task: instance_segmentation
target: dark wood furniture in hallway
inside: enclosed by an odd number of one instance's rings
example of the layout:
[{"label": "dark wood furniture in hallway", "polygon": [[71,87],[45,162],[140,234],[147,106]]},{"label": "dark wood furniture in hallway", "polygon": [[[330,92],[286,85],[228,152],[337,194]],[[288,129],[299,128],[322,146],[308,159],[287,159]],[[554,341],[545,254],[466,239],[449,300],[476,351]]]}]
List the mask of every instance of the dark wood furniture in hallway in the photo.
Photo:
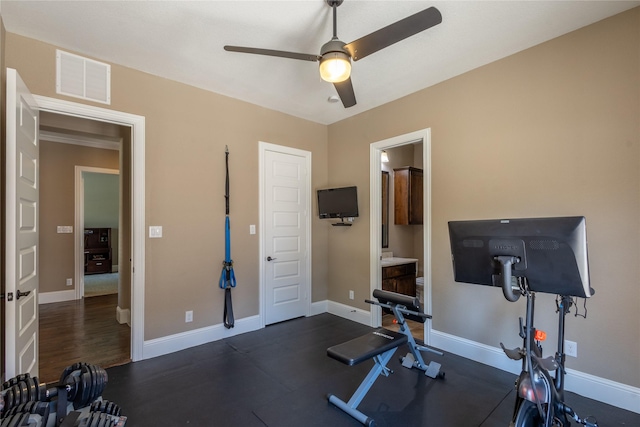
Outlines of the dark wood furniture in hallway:
[{"label": "dark wood furniture in hallway", "polygon": [[85,265],[84,270],[85,274],[110,273],[112,268],[111,228],[86,228],[84,232]]},{"label": "dark wood furniture in hallway", "polygon": [[130,362],[130,326],[116,322],[117,293],[78,300],[40,305],[39,310],[39,345],[39,381],[48,383],[57,382],[65,367],[80,361],[91,363],[105,368]]}]

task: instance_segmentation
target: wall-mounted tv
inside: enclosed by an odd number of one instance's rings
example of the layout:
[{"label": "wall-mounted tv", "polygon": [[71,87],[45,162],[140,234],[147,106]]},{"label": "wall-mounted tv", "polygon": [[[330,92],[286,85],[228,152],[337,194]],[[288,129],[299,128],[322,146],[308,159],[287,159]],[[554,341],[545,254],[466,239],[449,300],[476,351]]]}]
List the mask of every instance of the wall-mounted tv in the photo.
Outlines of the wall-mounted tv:
[{"label": "wall-mounted tv", "polygon": [[349,186],[351,187],[333,188],[317,190],[318,206],[318,211],[320,219],[333,218],[341,218],[358,217],[357,186]]}]

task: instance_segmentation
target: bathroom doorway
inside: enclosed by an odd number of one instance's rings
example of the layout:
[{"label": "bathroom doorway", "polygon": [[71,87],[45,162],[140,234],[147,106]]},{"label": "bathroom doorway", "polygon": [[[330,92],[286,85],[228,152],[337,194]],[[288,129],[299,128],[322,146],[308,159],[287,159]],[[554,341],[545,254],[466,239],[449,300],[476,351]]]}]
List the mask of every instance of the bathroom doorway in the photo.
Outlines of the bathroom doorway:
[{"label": "bathroom doorway", "polygon": [[[402,255],[410,253],[418,260],[416,271],[416,291],[421,294],[424,312],[431,313],[431,205],[430,201],[431,165],[431,147],[430,128],[372,143],[370,149],[370,226],[371,258],[370,262],[371,292],[382,287],[382,265],[381,258],[384,252],[393,252],[394,246],[403,245]],[[422,224],[397,226],[399,232],[396,237],[392,231],[393,219],[389,221],[388,248],[382,248],[383,210],[382,171],[389,171],[389,181],[393,181],[393,169],[395,164],[392,160],[394,152],[403,158],[395,160],[405,166],[415,167],[423,170]],[[383,324],[382,311],[377,307],[371,307],[371,326],[377,327]],[[431,321],[427,320],[419,337],[428,345],[430,340]],[[388,155],[391,166],[384,167],[381,158],[383,151]],[[393,203],[392,191],[389,191],[388,200]],[[390,215],[393,209],[389,209]]]}]

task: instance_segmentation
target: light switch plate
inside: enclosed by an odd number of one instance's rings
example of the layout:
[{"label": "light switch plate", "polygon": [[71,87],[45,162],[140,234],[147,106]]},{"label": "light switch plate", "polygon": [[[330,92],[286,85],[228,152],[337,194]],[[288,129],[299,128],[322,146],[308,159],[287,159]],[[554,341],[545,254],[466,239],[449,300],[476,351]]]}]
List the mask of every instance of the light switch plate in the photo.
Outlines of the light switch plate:
[{"label": "light switch plate", "polygon": [[149,226],[149,238],[161,238],[162,236],[162,226]]},{"label": "light switch plate", "polygon": [[69,234],[73,233],[73,226],[57,226],[57,233],[62,234]]}]

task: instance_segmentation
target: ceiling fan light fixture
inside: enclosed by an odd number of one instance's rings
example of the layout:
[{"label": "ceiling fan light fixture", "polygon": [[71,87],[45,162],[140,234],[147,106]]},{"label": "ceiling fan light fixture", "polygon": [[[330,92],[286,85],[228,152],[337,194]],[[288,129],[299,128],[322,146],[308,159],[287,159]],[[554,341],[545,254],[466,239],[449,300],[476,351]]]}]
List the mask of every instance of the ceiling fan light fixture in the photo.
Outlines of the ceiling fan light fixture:
[{"label": "ceiling fan light fixture", "polygon": [[337,83],[345,81],[350,77],[351,67],[350,57],[346,54],[342,52],[330,52],[323,55],[319,67],[321,78],[326,81],[332,83]]}]

